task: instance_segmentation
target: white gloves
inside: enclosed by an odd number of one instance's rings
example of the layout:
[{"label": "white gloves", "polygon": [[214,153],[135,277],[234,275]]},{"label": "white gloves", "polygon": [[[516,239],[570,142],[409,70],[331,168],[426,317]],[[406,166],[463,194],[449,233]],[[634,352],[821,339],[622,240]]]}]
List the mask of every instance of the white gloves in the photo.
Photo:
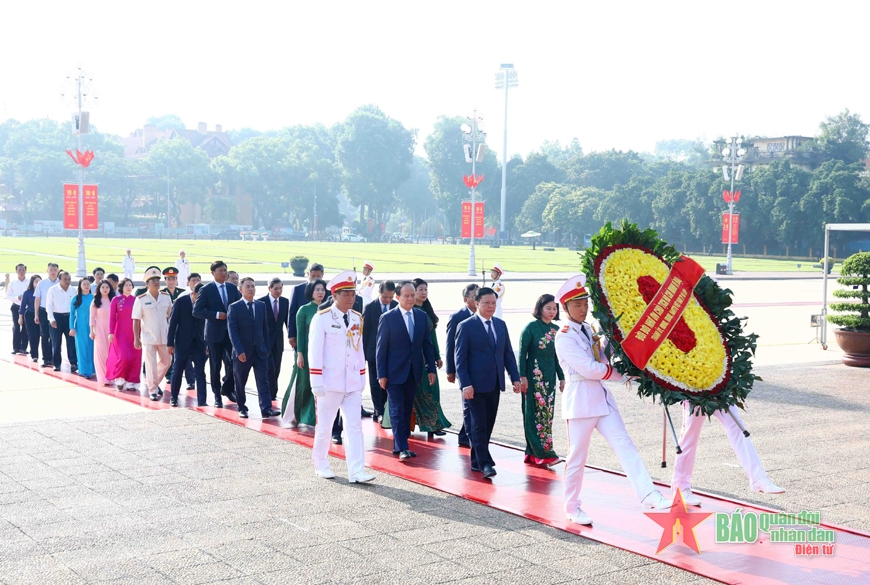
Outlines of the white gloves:
[{"label": "white gloves", "polygon": [[324,387],[322,386],[314,386],[316,387],[312,387],[312,392],[314,396],[320,398],[324,397],[326,393]]}]

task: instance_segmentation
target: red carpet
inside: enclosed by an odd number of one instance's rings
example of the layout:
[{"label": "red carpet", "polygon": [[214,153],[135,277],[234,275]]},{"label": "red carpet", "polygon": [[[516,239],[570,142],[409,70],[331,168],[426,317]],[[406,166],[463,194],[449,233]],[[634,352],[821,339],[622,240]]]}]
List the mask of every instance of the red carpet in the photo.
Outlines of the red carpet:
[{"label": "red carpet", "polygon": [[[644,515],[626,478],[620,473],[587,467],[583,491],[584,509],[595,521],[594,527],[583,527],[568,523],[562,511],[562,484],[560,474],[523,464],[524,451],[506,445],[494,444],[492,450],[499,474],[490,481],[469,470],[468,450],[458,448],[455,434],[427,441],[424,434],[412,433],[412,448],[420,455],[409,463],[401,463],[392,453],[392,439],[389,433],[365,418],[363,426],[366,437],[366,461],[370,468],[601,542],[725,583],[746,583],[756,585],[870,583],[870,534],[822,523],[823,527],[835,530],[834,554],[830,556],[796,556],[792,544],[768,542],[767,534],[760,532],[758,542],[750,544],[715,544],[715,517],[708,518],[694,530],[702,553],[698,554],[678,540],[660,554],[656,554],[663,528]],[[240,419],[233,405],[229,408],[196,407],[195,393],[190,392],[182,405],[239,425],[308,447],[312,446],[313,430],[283,428],[278,420]],[[168,409],[168,390],[162,401],[154,402],[136,392],[118,392],[75,375],[56,373],[46,368],[45,374],[152,409]],[[713,496],[698,494],[703,501],[702,512],[732,512],[739,507],[744,512],[770,512],[774,510]],[[14,363],[35,370],[41,370],[26,357],[14,357]],[[343,447],[332,446],[331,454],[343,458]],[[797,514],[802,510],[785,510]]]}]

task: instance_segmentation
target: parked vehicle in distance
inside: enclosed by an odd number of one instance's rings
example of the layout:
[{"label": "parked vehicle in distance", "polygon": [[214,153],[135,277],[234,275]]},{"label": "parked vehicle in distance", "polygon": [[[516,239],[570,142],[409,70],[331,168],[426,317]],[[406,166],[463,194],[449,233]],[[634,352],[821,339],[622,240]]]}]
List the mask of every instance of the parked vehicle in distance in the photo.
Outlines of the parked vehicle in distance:
[{"label": "parked vehicle in distance", "polygon": [[236,240],[240,239],[240,230],[231,230],[224,230],[212,235],[211,238],[213,240]]},{"label": "parked vehicle in distance", "polygon": [[365,238],[357,234],[353,233],[342,233],[340,242],[351,242],[356,243],[365,242],[366,240]]}]

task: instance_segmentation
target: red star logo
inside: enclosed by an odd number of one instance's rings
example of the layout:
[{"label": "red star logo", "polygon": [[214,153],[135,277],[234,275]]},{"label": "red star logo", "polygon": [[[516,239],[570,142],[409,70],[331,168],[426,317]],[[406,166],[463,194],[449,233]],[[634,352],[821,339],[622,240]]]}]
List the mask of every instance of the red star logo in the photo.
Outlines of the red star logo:
[{"label": "red star logo", "polygon": [[700,549],[694,533],[694,528],[710,516],[713,512],[689,512],[683,500],[681,491],[678,487],[672,508],[667,512],[643,512],[650,518],[664,529],[658,548],[657,555],[663,551],[676,541],[677,534],[682,534],[683,543],[700,554]]}]

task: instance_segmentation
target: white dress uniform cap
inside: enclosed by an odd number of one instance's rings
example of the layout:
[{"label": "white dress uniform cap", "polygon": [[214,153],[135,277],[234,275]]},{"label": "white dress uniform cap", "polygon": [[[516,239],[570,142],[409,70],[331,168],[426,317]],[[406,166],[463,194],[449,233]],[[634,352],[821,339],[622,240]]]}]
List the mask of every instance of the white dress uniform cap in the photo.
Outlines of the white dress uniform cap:
[{"label": "white dress uniform cap", "polygon": [[499,273],[499,275],[503,275],[503,270],[499,263],[494,263],[493,266],[491,270]]},{"label": "white dress uniform cap", "polygon": [[372,263],[368,261],[367,260],[364,264],[364,268],[367,268],[372,271],[374,270],[374,267]]},{"label": "white dress uniform cap", "polygon": [[356,286],[356,273],[353,271],[343,271],[331,279],[327,285],[330,291],[334,295],[337,291],[349,289],[355,290]]},{"label": "white dress uniform cap", "polygon": [[560,288],[557,295],[560,303],[564,304],[573,299],[578,299],[589,298],[589,293],[585,287],[586,281],[586,274],[579,274],[568,279]]},{"label": "white dress uniform cap", "polygon": [[162,273],[159,268],[151,267],[144,273],[144,279],[146,282],[150,279],[155,277],[160,278],[162,277]]}]

